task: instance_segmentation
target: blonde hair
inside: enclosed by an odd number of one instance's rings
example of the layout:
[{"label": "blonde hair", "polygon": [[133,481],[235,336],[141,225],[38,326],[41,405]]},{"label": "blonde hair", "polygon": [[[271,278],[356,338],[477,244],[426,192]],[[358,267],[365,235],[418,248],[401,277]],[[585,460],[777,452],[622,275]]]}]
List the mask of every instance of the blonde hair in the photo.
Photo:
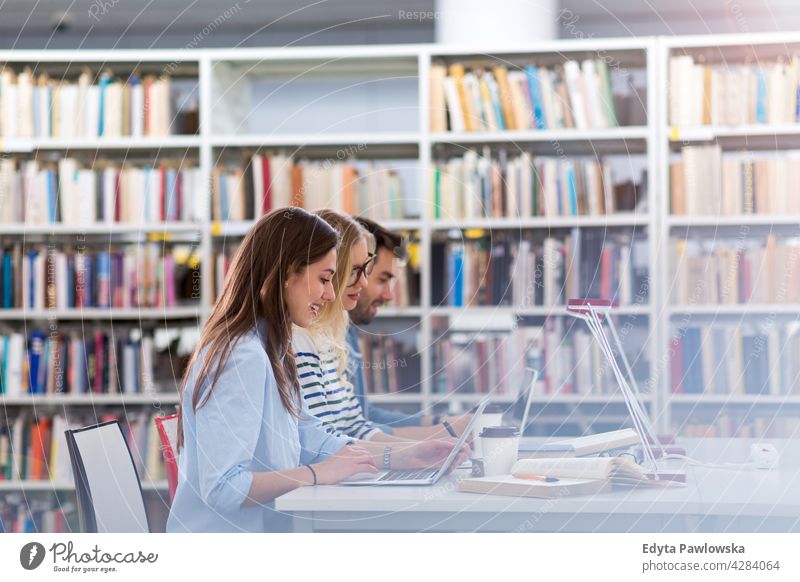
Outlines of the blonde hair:
[{"label": "blonde hair", "polygon": [[333,278],[333,285],[336,295],[335,300],[323,305],[318,316],[308,329],[315,343],[320,350],[330,349],[334,353],[337,363],[337,375],[347,384],[346,374],[348,355],[347,341],[346,337],[350,321],[349,316],[343,306],[342,299],[348,286],[347,282],[352,270],[351,250],[360,240],[366,240],[370,252],[374,251],[374,237],[359,223],[350,217],[329,209],[323,209],[314,213],[330,224],[339,235],[340,241],[337,257],[336,273]]}]

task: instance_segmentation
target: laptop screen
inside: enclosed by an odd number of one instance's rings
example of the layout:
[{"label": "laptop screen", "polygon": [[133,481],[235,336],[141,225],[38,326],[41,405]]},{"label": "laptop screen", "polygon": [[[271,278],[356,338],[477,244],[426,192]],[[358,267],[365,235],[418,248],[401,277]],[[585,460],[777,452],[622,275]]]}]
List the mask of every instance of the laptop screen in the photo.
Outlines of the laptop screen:
[{"label": "laptop screen", "polygon": [[447,472],[454,461],[457,457],[458,453],[472,431],[477,420],[483,412],[489,401],[489,395],[486,395],[481,401],[477,409],[470,420],[468,424],[458,439],[456,444],[441,467],[438,473],[443,473]]}]

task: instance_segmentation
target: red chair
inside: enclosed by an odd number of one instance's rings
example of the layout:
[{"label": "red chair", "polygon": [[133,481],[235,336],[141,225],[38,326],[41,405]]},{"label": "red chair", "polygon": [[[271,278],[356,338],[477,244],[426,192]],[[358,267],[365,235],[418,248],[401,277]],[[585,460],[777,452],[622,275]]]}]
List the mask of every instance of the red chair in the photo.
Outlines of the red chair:
[{"label": "red chair", "polygon": [[156,417],[155,419],[161,442],[161,449],[167,473],[170,497],[170,503],[173,500],[178,482],[178,467],[177,458],[175,454],[175,444],[177,441],[177,435],[178,415],[174,414],[163,417]]}]

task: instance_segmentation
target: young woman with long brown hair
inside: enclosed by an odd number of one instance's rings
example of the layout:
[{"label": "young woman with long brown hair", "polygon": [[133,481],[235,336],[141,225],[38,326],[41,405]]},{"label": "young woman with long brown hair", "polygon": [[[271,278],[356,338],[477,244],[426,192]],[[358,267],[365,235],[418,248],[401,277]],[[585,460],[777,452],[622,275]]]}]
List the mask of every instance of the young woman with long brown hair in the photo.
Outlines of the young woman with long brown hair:
[{"label": "young woman with long brown hair", "polygon": [[357,446],[347,446],[352,440],[327,433],[315,418],[303,414],[294,357],[290,348],[292,324],[307,328],[323,306],[335,298],[331,280],[336,270],[338,235],[322,218],[297,208],[278,209],[259,220],[243,240],[233,262],[223,291],[204,327],[181,386],[182,413],[179,419],[179,481],[167,526],[168,531],[263,531],[275,528],[271,521],[278,519],[269,503],[280,495],[304,485],[333,484],[353,474],[374,471],[377,455]]}]

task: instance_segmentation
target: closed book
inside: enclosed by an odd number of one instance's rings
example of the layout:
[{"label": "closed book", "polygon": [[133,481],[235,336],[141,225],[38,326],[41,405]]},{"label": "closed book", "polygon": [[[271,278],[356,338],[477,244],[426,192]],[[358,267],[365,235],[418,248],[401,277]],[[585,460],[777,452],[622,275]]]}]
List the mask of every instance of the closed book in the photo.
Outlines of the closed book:
[{"label": "closed book", "polygon": [[610,482],[596,479],[560,479],[554,482],[516,478],[511,475],[499,475],[501,476],[473,478],[465,479],[459,482],[458,487],[459,492],[518,497],[551,498],[558,498],[569,496],[590,495],[603,492],[610,488]]}]

